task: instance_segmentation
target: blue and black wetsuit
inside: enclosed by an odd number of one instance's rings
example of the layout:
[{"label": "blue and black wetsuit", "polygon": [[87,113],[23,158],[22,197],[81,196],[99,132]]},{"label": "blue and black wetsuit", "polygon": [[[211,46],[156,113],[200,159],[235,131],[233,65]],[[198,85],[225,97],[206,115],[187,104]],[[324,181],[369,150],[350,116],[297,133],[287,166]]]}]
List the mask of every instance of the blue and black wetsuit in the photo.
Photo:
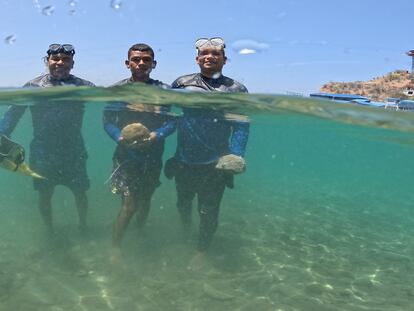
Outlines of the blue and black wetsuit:
[{"label": "blue and black wetsuit", "polygon": [[[53,187],[58,184],[66,185],[73,190],[86,191],[89,187],[89,180],[87,175],[86,166],[87,153],[85,147],[81,131],[85,106],[81,103],[73,103],[48,101],[43,103],[36,103],[29,107],[32,116],[33,132],[33,139],[30,145],[30,165],[39,174],[47,178],[46,180],[34,179],[34,186],[36,190],[40,190],[46,187]],[[63,80],[56,80],[49,74],[45,74],[34,79],[25,84],[24,87],[38,87],[43,88],[67,85],[74,86],[95,86],[91,82],[84,80],[72,75]],[[0,122],[0,133],[10,136],[28,106],[10,106]]]},{"label": "blue and black wetsuit", "polygon": [[[245,117],[238,120],[230,120],[226,117],[225,112],[209,109],[183,108],[183,115],[177,122],[177,147],[175,158],[178,162],[175,178],[177,191],[177,206],[184,226],[189,226],[191,222],[192,201],[196,194],[198,198],[198,208],[200,216],[200,230],[198,246],[198,251],[204,251],[209,247],[218,224],[219,207],[226,185],[232,187],[234,177],[214,168],[220,157],[227,154],[233,154],[244,157],[249,131],[249,122]],[[172,88],[184,89],[205,92],[247,92],[247,88],[235,80],[221,75],[218,79],[207,78],[197,73],[180,77],[172,83]]]},{"label": "blue and black wetsuit", "polygon": [[[148,128],[150,132],[155,132],[157,136],[155,142],[147,149],[143,151],[128,148],[121,144],[117,145],[115,152],[113,156],[114,168],[112,176],[112,191],[124,195],[130,195],[131,193],[145,195],[149,194],[151,195],[160,184],[159,179],[162,166],[162,156],[164,149],[165,138],[175,131],[175,121],[169,114],[171,107],[137,103],[115,102],[105,107],[104,116],[104,129],[113,140],[118,143],[122,128],[133,123],[140,123]],[[169,88],[171,87],[157,80],[150,79],[147,84],[163,88]],[[119,81],[119,82],[112,86],[117,86],[134,83],[130,78]]]}]

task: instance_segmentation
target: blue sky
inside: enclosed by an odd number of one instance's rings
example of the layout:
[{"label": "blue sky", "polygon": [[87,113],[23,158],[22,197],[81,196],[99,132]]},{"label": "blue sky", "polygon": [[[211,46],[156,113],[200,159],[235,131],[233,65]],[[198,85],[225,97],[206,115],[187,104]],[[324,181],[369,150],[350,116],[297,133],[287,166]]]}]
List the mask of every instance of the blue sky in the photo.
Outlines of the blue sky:
[{"label": "blue sky", "polygon": [[[194,41],[199,37],[222,36],[227,44],[228,62],[224,69],[224,74],[244,83],[252,93],[276,93],[297,92],[306,94],[318,90],[321,85],[330,81],[346,81],[367,80],[387,73],[396,69],[411,69],[411,59],[404,53],[414,48],[410,24],[414,10],[414,0],[386,0],[308,0],[225,0],[203,1],[122,0],[118,9],[111,7],[111,0],[0,0],[0,86],[18,86],[44,72],[43,57],[49,43],[73,43],[76,49],[74,74],[104,87],[130,75],[123,64],[128,49],[133,43],[144,42],[155,48],[158,65],[151,76],[169,84],[180,75],[196,72]],[[257,50],[255,54],[243,54],[239,51]]]}]

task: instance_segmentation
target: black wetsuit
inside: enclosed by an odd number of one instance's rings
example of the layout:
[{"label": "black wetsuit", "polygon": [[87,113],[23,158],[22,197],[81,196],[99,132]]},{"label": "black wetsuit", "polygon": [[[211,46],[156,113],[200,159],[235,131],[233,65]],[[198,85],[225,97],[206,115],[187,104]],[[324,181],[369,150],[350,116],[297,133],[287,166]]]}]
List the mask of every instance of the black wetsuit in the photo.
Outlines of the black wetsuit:
[{"label": "black wetsuit", "polygon": [[[112,176],[112,191],[124,195],[128,195],[132,192],[142,194],[150,197],[156,188],[160,184],[159,179],[162,166],[162,154],[163,154],[165,138],[175,130],[175,120],[169,114],[171,107],[137,103],[115,102],[106,107],[104,113],[104,129],[113,140],[118,143],[122,128],[133,123],[140,123],[147,127],[150,132],[155,132],[157,136],[156,140],[149,148],[144,151],[130,149],[121,144],[117,145],[113,156],[114,168]],[[151,85],[167,89],[171,87],[157,80],[151,79],[145,83]],[[130,78],[119,81],[112,86],[119,86],[134,83]]]},{"label": "black wetsuit", "polygon": [[[33,131],[33,139],[30,145],[30,164],[32,169],[48,179],[34,179],[34,186],[36,190],[52,187],[58,184],[64,185],[73,190],[86,191],[89,187],[89,180],[87,175],[86,166],[87,154],[81,132],[84,112],[84,106],[82,103],[49,101],[42,103],[36,103],[29,107],[32,115]],[[34,79],[25,84],[24,87],[44,88],[58,86],[95,86],[91,82],[84,80],[72,75],[63,80],[56,80],[49,74],[45,74]],[[0,133],[10,136],[28,106],[10,106],[0,122]]]},{"label": "black wetsuit", "polygon": [[[175,158],[178,162],[175,177],[177,193],[177,206],[184,226],[188,227],[191,222],[192,201],[197,194],[198,198],[198,209],[200,217],[200,223],[198,247],[198,251],[205,251],[210,245],[218,224],[218,219],[220,204],[226,185],[232,187],[233,176],[215,169],[215,165],[220,157],[227,154],[232,154],[244,156],[249,130],[249,122],[245,120],[236,121],[226,119],[224,112],[208,109],[183,108],[183,115],[177,122],[177,134],[178,140]],[[207,78],[197,73],[180,77],[173,82],[172,87],[195,91],[208,92],[247,92],[247,88],[235,80],[221,75],[218,79]]]}]

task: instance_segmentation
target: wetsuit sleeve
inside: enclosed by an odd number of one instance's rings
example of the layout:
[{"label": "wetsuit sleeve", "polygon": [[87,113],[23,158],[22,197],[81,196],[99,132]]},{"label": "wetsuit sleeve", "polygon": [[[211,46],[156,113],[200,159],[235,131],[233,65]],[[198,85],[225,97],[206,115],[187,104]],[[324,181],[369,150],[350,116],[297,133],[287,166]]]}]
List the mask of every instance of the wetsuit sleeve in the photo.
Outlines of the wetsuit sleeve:
[{"label": "wetsuit sleeve", "polygon": [[0,121],[0,133],[5,135],[8,136],[12,133],[16,126],[18,122],[24,113],[27,107],[28,106],[9,106],[8,110],[5,113]]},{"label": "wetsuit sleeve", "polygon": [[165,119],[162,126],[159,128],[155,130],[156,135],[157,139],[164,139],[170,135],[175,131],[176,127],[176,121],[174,117],[169,115],[167,114],[169,114],[171,110],[171,106],[162,106],[161,109],[160,114],[164,115]]},{"label": "wetsuit sleeve", "polygon": [[163,139],[167,137],[173,133],[175,131],[176,127],[176,120],[171,117],[166,121],[165,120],[164,125],[156,130],[155,130],[157,138],[158,139]]},{"label": "wetsuit sleeve", "polygon": [[107,133],[114,141],[118,142],[119,138],[121,135],[121,129],[117,126],[118,112],[120,111],[121,105],[120,103],[112,103],[105,107],[103,115],[103,122],[104,128]]},{"label": "wetsuit sleeve", "polygon": [[[240,121],[234,121],[232,125],[232,135],[230,141],[230,152],[233,154],[244,157],[247,143],[248,139],[250,126],[250,122],[248,118],[244,120],[245,116],[239,116],[243,119]],[[247,88],[243,85],[239,83],[239,92],[248,93]]]},{"label": "wetsuit sleeve", "polygon": [[232,135],[230,141],[230,152],[233,154],[244,157],[245,153],[246,147],[248,139],[249,133],[250,124],[249,121],[245,121],[241,122],[234,122],[232,128]]}]

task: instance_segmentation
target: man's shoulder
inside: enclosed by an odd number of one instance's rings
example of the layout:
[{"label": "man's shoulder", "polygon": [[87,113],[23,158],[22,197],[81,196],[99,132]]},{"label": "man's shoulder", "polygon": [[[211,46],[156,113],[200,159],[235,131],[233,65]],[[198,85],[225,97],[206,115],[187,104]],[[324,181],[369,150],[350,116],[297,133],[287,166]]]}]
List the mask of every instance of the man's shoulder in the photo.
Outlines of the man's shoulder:
[{"label": "man's shoulder", "polygon": [[[52,82],[51,79],[50,74],[46,73],[46,74],[41,75],[25,83],[23,87],[47,87],[56,86],[57,84]],[[95,86],[93,83],[87,80],[77,77],[73,75],[68,76],[70,77],[64,82],[67,82],[76,86]]]},{"label": "man's shoulder", "polygon": [[152,85],[165,89],[170,89],[171,87],[171,86],[159,80],[151,79],[150,78],[150,83],[148,84]]},{"label": "man's shoulder", "polygon": [[130,78],[127,78],[123,79],[115,83],[110,85],[110,87],[120,86],[125,85],[129,83],[130,83]]},{"label": "man's shoulder", "polygon": [[241,83],[229,77],[225,76],[223,76],[224,85],[232,92],[243,92],[247,93],[248,91],[246,87]]},{"label": "man's shoulder", "polygon": [[23,87],[40,87],[44,86],[45,83],[47,78],[47,74],[43,74],[25,83]]},{"label": "man's shoulder", "polygon": [[199,79],[200,75],[199,73],[194,73],[192,74],[184,75],[177,78],[172,84],[172,88],[179,88],[183,87],[187,85],[190,85],[198,79]]}]

